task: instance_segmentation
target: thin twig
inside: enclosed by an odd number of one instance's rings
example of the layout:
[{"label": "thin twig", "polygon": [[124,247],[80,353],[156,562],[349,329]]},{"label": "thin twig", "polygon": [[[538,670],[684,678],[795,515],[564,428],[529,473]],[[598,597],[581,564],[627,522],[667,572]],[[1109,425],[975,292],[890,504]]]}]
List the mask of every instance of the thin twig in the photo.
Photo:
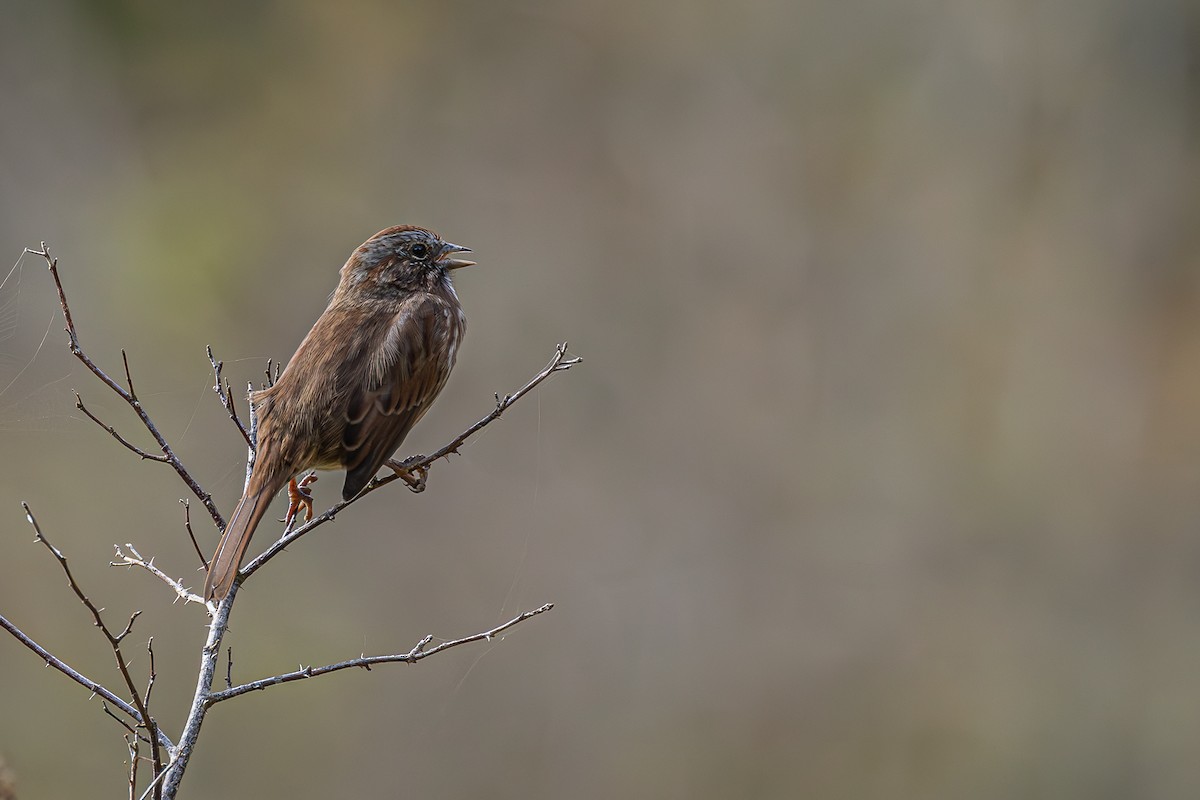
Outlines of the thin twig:
[{"label": "thin twig", "polygon": [[144,693],[145,703],[149,708],[151,695],[156,679],[156,673],[155,658],[153,648],[154,636],[148,638],[147,649],[149,657],[149,668],[147,685]]},{"label": "thin twig", "polygon": [[166,797],[166,788],[160,788],[160,783],[167,777],[168,773],[177,762],[177,758],[172,757],[163,770],[159,772],[139,798],[139,800],[145,800],[153,792],[156,800]]},{"label": "thin twig", "polygon": [[79,393],[76,392],[77,403],[76,408],[83,412],[86,416],[106,431],[121,444],[141,458],[166,463],[170,463],[166,455],[148,453],[127,440],[116,431],[114,427],[103,422],[85,406]]},{"label": "thin twig", "polygon": [[[536,375],[517,391],[502,398],[496,394],[496,407],[487,415],[468,428],[451,442],[434,453],[413,463],[411,467],[428,467],[436,460],[452,454],[458,454],[458,449],[465,443],[467,439],[498,418],[518,400],[554,373],[565,371],[582,362],[582,357],[566,358],[568,344],[564,342],[557,346],[555,354],[547,365]],[[395,478],[388,477],[388,481]]]},{"label": "thin twig", "polygon": [[207,571],[208,564],[198,543],[191,524],[190,515],[190,504],[188,498],[184,498],[179,501],[183,505],[185,512],[185,528],[188,534],[190,540],[201,563],[203,571]]},{"label": "thin twig", "polygon": [[[581,358],[567,358],[567,342],[557,346],[555,353],[547,365],[518,390],[502,398],[497,393],[495,407],[489,413],[467,428],[450,442],[430,455],[416,457],[403,462],[407,472],[426,473],[436,460],[458,453],[460,447],[472,436],[497,419],[511,406],[554,373],[564,371],[582,362]],[[308,522],[283,535],[241,570],[239,581],[244,580],[297,540],[321,525],[335,518],[343,509],[374,491],[403,477],[405,473],[397,472],[390,475],[375,478],[357,495],[349,500],[339,501],[325,511]],[[423,485],[424,477],[418,481]]]},{"label": "thin twig", "polygon": [[127,356],[126,350],[122,348],[121,352],[127,383],[129,395],[135,401],[138,399],[136,394]]},{"label": "thin twig", "polygon": [[47,665],[55,668],[65,675],[118,708],[137,722],[142,723],[139,711],[126,701],[98,682],[85,676],[45,649],[4,616],[0,615],[0,625],[20,642],[40,657]]},{"label": "thin twig", "polygon": [[375,665],[387,663],[414,663],[451,648],[478,641],[488,640],[524,621],[548,611],[554,607],[551,602],[538,608],[524,613],[490,630],[455,640],[444,642],[428,650],[423,649],[433,639],[432,635],[424,637],[409,652],[387,655],[365,656],[319,667],[305,667],[295,671],[262,679],[210,694],[207,699],[208,704],[212,705],[252,691],[260,691],[272,686],[319,676],[346,669],[355,668],[369,669]]},{"label": "thin twig", "polygon": [[142,614],[141,610],[137,610],[132,614],[126,627],[122,632],[115,637],[115,640],[118,644],[132,632],[132,628],[136,619]]},{"label": "thin twig", "polygon": [[[51,256],[47,244],[42,241],[40,250],[24,249],[27,253],[43,258],[51,272],[65,320],[70,350],[91,372],[120,397],[131,407],[158,444],[166,460],[189,488],[204,504],[218,529],[223,531],[225,523],[210,494],[204,490],[181,462],[135,395],[109,376],[85,353],[80,344],[78,335],[57,268],[57,259]],[[132,388],[132,381],[127,371],[127,377]]]},{"label": "thin twig", "polygon": [[139,757],[139,743],[136,736],[126,736],[125,738],[130,760],[128,784],[129,788],[128,794],[129,800],[134,800],[136,794],[137,776],[137,772]]},{"label": "thin twig", "polygon": [[206,351],[214,372],[214,384],[213,389],[222,405],[227,412],[248,446],[253,446],[249,433],[237,413],[228,381],[222,382],[223,361],[216,360],[211,347],[207,346]]},{"label": "thin twig", "polygon": [[126,543],[125,547],[129,549],[131,555],[124,552],[119,545],[114,545],[115,554],[119,560],[109,562],[111,567],[140,567],[153,575],[171,588],[176,594],[178,599],[182,599],[186,603],[194,602],[204,605],[203,599],[198,595],[187,590],[183,585],[181,580],[174,579],[167,575],[154,564],[152,559],[146,560],[131,543]]},{"label": "thin twig", "polygon": [[225,680],[226,686],[228,688],[232,688],[232,671],[233,665],[232,652],[232,648],[230,645],[227,649],[227,664]]},{"label": "thin twig", "polygon": [[122,718],[118,716],[109,708],[108,704],[101,700],[102,709],[104,713],[114,720],[131,734],[140,735],[135,728]]},{"label": "thin twig", "polygon": [[130,693],[132,703],[139,713],[139,723],[146,727],[151,742],[153,762],[156,774],[161,766],[161,754],[159,746],[157,723],[150,715],[129,670],[128,664],[121,649],[121,640],[131,631],[133,623],[140,612],[134,614],[124,632],[118,636],[113,634],[111,630],[103,620],[100,610],[83,591],[76,581],[62,552],[52,545],[45,536],[26,502],[21,502],[28,521],[35,531],[36,539],[48,549],[59,563],[67,577],[69,586],[73,592],[90,613],[96,626],[108,642],[117,664],[118,669]]}]

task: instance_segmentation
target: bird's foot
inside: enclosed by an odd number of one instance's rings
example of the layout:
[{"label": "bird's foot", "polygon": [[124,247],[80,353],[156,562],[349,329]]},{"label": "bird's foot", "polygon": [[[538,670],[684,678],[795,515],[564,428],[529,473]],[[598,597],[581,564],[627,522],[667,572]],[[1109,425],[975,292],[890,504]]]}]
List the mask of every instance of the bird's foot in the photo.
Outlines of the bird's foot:
[{"label": "bird's foot", "polygon": [[400,479],[404,481],[410,490],[415,493],[419,493],[425,490],[428,471],[427,466],[414,466],[425,460],[425,455],[418,455],[407,458],[403,461],[398,461],[390,458],[384,465],[393,470]]},{"label": "bird's foot", "polygon": [[315,472],[310,472],[298,481],[293,478],[289,481],[288,488],[289,507],[285,519],[285,533],[292,530],[300,510],[304,509],[304,523],[311,521],[314,511],[314,499],[310,485],[319,479]]}]

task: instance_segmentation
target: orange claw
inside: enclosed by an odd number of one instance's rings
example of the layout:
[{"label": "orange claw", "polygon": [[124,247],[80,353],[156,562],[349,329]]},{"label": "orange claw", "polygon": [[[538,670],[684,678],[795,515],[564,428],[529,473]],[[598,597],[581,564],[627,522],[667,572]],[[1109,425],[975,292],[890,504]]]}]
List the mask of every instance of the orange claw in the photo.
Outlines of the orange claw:
[{"label": "orange claw", "polygon": [[306,523],[312,519],[314,511],[314,501],[310,484],[315,482],[319,479],[315,472],[310,472],[297,482],[294,478],[289,481],[288,490],[289,507],[285,519],[285,531],[291,531],[299,512],[302,507],[305,513],[304,519]]}]

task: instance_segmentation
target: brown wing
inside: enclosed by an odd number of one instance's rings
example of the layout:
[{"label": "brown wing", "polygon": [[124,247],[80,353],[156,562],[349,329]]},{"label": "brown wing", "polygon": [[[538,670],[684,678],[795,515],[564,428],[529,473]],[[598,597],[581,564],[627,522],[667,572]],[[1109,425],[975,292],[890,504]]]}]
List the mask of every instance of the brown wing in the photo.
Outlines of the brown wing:
[{"label": "brown wing", "polygon": [[400,445],[410,430],[428,409],[446,382],[453,365],[462,328],[458,310],[445,300],[432,295],[420,295],[407,301],[394,319],[381,347],[371,355],[370,365],[362,385],[351,388],[342,443],[343,461],[347,471],[343,492],[344,500],[356,496]]}]

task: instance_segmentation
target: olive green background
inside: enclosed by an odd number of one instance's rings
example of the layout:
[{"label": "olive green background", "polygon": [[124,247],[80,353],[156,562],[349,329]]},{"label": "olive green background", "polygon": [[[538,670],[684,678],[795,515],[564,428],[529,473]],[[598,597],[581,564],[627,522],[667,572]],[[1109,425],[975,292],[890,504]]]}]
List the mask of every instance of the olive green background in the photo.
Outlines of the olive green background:
[{"label": "olive green background", "polygon": [[[114,542],[132,542],[171,574],[201,585],[178,501],[186,492],[169,468],[135,459],[74,409],[73,389],[129,438],[150,447],[134,416],[69,357],[45,267],[20,251],[45,239],[58,257],[85,347],[114,373],[126,347],[144,403],[226,514],[239,496],[245,450],[213,397],[204,346],[211,343],[237,385],[260,378],[267,357],[287,358],[320,311],[350,250],[378,229],[406,221],[475,248],[481,266],[456,275],[470,324],[455,376],[401,452],[429,452],[534,373],[564,339],[585,364],[549,382],[432,475],[427,493],[377,493],[280,557],[241,592],[229,636],[237,680],[474,633],[549,600],[557,609],[493,642],[427,660],[278,687],[213,709],[183,787],[185,797],[679,798],[1192,798],[1200,791],[1200,87],[1200,7],[1183,1],[749,2],[76,2],[0,3],[0,268],[17,267],[0,292],[0,611],[78,668],[117,688],[112,659],[18,507],[26,499],[114,625],[143,609],[129,647],[143,676],[145,636],[155,635],[159,719],[177,735],[194,683],[205,618],[145,574],[107,568]],[[21,798],[124,796],[124,743],[98,703],[7,637],[0,638],[0,754],[17,774]],[[320,505],[337,497],[340,475],[317,483]],[[216,531],[192,508],[206,550]]]}]

